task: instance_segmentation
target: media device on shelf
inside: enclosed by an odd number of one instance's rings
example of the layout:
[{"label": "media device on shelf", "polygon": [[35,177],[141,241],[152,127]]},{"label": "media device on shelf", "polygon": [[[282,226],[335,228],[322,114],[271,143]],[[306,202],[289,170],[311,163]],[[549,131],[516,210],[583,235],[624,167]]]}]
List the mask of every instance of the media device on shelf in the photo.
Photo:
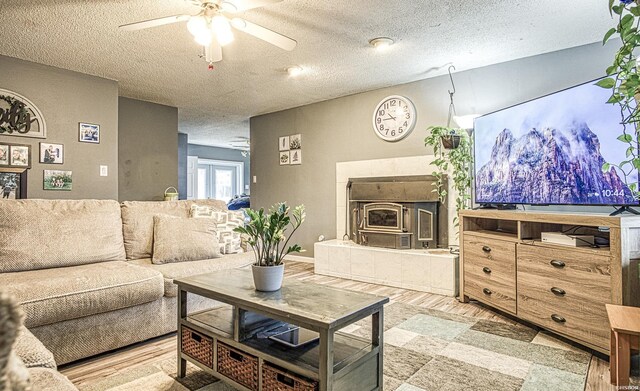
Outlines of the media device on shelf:
[{"label": "media device on shelf", "polygon": [[608,172],[602,172],[604,162],[618,162],[625,156],[627,145],[616,139],[616,135],[622,134],[619,108],[606,103],[611,93],[595,85],[595,80],[476,118],[474,123],[475,139],[475,201],[479,204],[583,205],[607,205],[625,207],[622,211],[629,211],[629,207],[639,205],[626,183],[638,183],[638,170],[625,178],[623,173],[612,169]]}]

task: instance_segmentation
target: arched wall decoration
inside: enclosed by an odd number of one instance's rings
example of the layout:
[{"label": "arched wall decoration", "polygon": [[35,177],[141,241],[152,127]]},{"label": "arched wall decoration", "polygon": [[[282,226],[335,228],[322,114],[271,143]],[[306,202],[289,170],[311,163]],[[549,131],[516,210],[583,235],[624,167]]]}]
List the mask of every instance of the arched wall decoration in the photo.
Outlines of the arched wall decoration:
[{"label": "arched wall decoration", "polygon": [[4,135],[39,138],[46,138],[46,123],[41,111],[28,99],[22,95],[5,89],[0,89],[0,135]]}]

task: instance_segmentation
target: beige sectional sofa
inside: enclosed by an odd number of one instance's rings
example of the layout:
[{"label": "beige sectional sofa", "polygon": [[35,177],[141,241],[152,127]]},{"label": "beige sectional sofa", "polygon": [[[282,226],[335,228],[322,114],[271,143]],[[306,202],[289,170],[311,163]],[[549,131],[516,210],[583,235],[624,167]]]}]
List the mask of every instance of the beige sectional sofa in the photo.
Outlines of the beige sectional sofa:
[{"label": "beige sectional sofa", "polygon": [[[40,341],[56,360],[46,363],[49,367],[70,362],[175,331],[177,306],[174,279],[223,269],[247,266],[252,263],[252,254],[233,254],[214,259],[157,265],[151,262],[153,247],[153,215],[188,217],[191,204],[204,205],[226,211],[224,203],[217,201],[128,202],[87,200],[75,201],[53,200],[21,200],[16,201],[0,201],[0,288],[15,297],[26,314],[25,325],[28,330],[21,334],[18,345],[33,347],[35,341]],[[196,296],[189,296],[189,308],[194,311],[214,306],[215,302]],[[30,360],[23,360],[36,366],[38,360]],[[40,350],[39,356],[47,356],[47,352]]]}]

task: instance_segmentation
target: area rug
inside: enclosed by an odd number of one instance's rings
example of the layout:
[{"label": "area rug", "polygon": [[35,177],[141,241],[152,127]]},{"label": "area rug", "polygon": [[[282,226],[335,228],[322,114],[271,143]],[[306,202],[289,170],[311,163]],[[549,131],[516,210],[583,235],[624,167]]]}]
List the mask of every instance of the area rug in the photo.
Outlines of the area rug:
[{"label": "area rug", "polygon": [[[448,391],[471,390],[484,391],[531,390],[584,391],[591,354],[560,341],[543,332],[518,324],[511,324],[462,316],[400,303],[394,303],[385,307],[385,355],[384,359],[385,391],[414,391],[429,390]],[[126,391],[133,390],[166,391],[225,391],[233,389],[193,366],[189,365],[185,379],[175,380],[176,368],[175,358],[160,362],[139,367],[109,377],[101,382],[80,391]],[[369,338],[371,330],[370,320],[364,320],[342,331]]]}]

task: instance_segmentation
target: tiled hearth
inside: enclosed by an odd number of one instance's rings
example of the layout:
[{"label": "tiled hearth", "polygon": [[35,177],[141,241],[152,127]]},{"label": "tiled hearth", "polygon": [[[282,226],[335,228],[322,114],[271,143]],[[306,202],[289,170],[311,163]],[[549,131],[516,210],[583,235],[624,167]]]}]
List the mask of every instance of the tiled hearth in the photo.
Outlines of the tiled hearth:
[{"label": "tiled hearth", "polygon": [[458,257],[450,254],[448,250],[396,250],[361,246],[349,241],[334,240],[316,243],[314,248],[315,256],[315,273],[325,275],[433,293],[449,296],[457,296]]}]

